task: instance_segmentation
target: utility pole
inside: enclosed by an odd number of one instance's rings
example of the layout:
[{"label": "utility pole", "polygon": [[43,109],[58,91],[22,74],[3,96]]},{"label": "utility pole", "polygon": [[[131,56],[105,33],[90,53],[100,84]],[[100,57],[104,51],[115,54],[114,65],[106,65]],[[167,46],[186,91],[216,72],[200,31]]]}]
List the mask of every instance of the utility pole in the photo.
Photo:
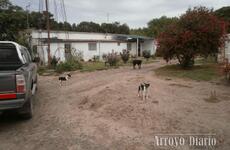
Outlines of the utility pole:
[{"label": "utility pole", "polygon": [[27,7],[26,5],[27,18],[27,29],[31,28],[30,27],[29,23],[29,19],[30,7],[31,5],[29,1]]},{"label": "utility pole", "polygon": [[50,66],[51,62],[50,47],[50,24],[49,15],[49,11],[48,0],[45,0],[46,8],[46,12],[47,26],[47,31],[48,37],[47,41],[48,49],[47,48],[48,56],[48,66]]}]

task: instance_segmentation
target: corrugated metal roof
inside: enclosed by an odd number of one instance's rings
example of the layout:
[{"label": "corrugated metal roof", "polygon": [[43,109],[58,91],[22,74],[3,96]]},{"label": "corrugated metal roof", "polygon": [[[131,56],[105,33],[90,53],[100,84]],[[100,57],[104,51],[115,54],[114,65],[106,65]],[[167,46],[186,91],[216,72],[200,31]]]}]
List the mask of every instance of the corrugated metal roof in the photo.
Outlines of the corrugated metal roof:
[{"label": "corrugated metal roof", "polygon": [[[144,36],[134,35],[118,34],[107,33],[103,33],[87,32],[82,32],[66,31],[59,31],[51,30],[53,31],[49,31],[53,34],[67,34],[65,33],[72,34],[83,34],[88,35],[86,34],[93,35],[91,34],[97,35],[110,36],[114,38],[111,40],[115,41],[113,40],[118,41],[116,40],[126,41],[130,39],[137,39],[150,40],[154,40],[154,38]],[[32,32],[42,33],[46,33],[46,30],[29,30]],[[92,39],[86,39],[89,40],[94,40]]]}]

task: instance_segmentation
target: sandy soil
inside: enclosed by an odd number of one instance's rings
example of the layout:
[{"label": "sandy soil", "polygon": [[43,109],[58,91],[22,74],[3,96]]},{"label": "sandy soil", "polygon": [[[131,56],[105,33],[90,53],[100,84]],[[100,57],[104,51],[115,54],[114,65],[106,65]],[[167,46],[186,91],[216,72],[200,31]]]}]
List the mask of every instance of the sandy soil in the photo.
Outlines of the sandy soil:
[{"label": "sandy soil", "polygon": [[[161,134],[215,134],[218,144],[214,149],[223,150],[230,150],[230,87],[212,82],[194,82],[196,81],[160,77],[154,76],[154,69],[164,64],[162,61],[157,63],[145,65],[141,70],[134,70],[129,67],[125,67],[118,69],[86,73],[73,72],[73,77],[62,87],[60,87],[56,76],[45,76],[39,77],[39,90],[37,94],[35,106],[35,115],[33,119],[28,121],[22,121],[12,116],[1,116],[0,121],[0,150],[29,150],[33,149],[37,150],[104,150],[108,149],[117,150],[137,150],[160,149],[173,149],[168,147],[157,147],[155,141],[155,136]],[[150,97],[144,101],[137,96],[137,88],[141,81],[148,81],[151,83],[150,92]],[[204,100],[209,97],[211,92],[215,90],[220,101],[216,103],[211,103]],[[193,149],[186,145],[175,149]]]}]

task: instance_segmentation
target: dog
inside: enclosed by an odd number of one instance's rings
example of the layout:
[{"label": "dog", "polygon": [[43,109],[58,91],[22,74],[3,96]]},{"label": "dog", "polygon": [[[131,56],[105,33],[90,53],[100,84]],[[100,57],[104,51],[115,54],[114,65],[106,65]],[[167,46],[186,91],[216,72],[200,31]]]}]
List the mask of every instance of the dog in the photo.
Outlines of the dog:
[{"label": "dog", "polygon": [[138,68],[141,69],[142,61],[143,60],[139,60],[135,59],[137,60],[133,60],[133,69],[135,69],[135,66],[138,65]]},{"label": "dog", "polygon": [[144,83],[146,82],[142,83],[141,83],[138,88],[138,97],[142,96],[142,100],[146,100],[148,97],[148,88],[150,87],[150,83]]},{"label": "dog", "polygon": [[59,76],[60,86],[62,86],[62,83],[63,81],[67,81],[71,78],[71,74],[69,73],[65,74],[63,74]]}]

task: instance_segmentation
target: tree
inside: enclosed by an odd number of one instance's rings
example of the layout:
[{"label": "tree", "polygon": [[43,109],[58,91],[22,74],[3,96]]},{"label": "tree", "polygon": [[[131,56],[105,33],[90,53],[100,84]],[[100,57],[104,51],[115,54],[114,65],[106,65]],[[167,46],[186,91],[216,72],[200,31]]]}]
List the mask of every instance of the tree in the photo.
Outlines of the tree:
[{"label": "tree", "polygon": [[0,40],[6,40],[17,41],[19,35],[19,31],[22,30],[26,29],[27,25],[26,24],[26,12],[21,8],[17,6],[13,6],[8,0],[1,0],[0,3],[0,18],[1,22],[0,27]]},{"label": "tree", "polygon": [[8,0],[0,0],[0,8],[1,10],[6,9],[7,9],[11,6],[12,6],[11,2]]},{"label": "tree", "polygon": [[147,36],[148,30],[148,28],[139,28],[135,29],[131,29],[130,31],[130,34],[134,35]]},{"label": "tree", "polygon": [[74,22],[72,25],[72,30],[75,31],[77,30],[77,26]]},{"label": "tree", "polygon": [[122,24],[122,26],[119,22],[115,22],[113,23],[103,23],[101,24],[102,32],[105,33],[109,33],[124,34],[129,34],[130,30],[127,24]]},{"label": "tree", "polygon": [[178,22],[174,23],[167,27],[165,31],[161,33],[158,39],[158,50],[163,56],[166,61],[167,61],[173,58],[177,58],[182,67],[184,68],[193,66],[195,57],[200,56],[206,57],[210,55],[215,55],[218,53],[219,47],[223,45],[225,40],[224,36],[225,32],[225,23],[217,18],[214,14],[212,10],[204,7],[195,7],[192,9],[188,9],[186,13],[179,18]]},{"label": "tree", "polygon": [[178,18],[174,17],[173,18],[169,18],[165,16],[162,16],[162,17],[154,19],[152,19],[152,20],[148,22],[148,30],[146,35],[150,37],[158,37],[159,34],[165,31],[165,28],[167,28],[167,26],[173,23],[177,22]]},{"label": "tree", "polygon": [[227,32],[230,33],[230,6],[226,6],[228,7],[223,7],[215,11],[215,15],[220,18],[224,20],[228,23],[228,27]]},{"label": "tree", "polygon": [[102,31],[100,25],[96,23],[92,22],[81,22],[81,23],[77,25],[76,30],[76,31],[81,32],[101,32]]},{"label": "tree", "polygon": [[163,16],[159,18],[155,18],[148,22],[147,27],[148,28],[143,27],[145,28],[132,29],[131,31],[131,35],[132,34],[143,36],[147,36],[157,38],[159,34],[163,32],[169,25],[178,21],[178,18],[174,17],[170,18],[165,16]]}]

